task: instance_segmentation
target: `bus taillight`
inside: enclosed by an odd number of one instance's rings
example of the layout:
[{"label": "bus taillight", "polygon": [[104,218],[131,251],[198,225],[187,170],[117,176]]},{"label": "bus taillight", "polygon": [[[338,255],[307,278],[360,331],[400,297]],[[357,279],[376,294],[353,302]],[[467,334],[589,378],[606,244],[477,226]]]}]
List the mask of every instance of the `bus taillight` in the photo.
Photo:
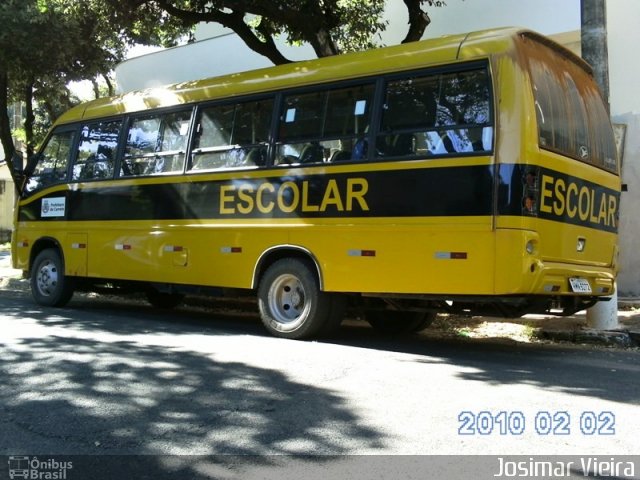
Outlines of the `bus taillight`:
[{"label": "bus taillight", "polygon": [[539,185],[540,171],[539,167],[531,167],[526,170],[523,176],[523,198],[522,200],[523,214],[530,216],[538,216],[539,191]]}]

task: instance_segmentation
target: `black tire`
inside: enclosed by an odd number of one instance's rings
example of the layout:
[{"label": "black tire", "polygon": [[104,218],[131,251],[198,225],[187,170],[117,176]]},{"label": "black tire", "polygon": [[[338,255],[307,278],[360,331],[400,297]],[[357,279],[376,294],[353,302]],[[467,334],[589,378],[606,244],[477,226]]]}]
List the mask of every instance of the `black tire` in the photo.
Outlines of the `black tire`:
[{"label": "black tire", "polygon": [[324,325],[319,329],[319,336],[326,337],[333,336],[339,329],[344,318],[347,307],[347,296],[342,294],[334,293],[326,293],[324,294],[331,303],[329,315]]},{"label": "black tire", "polygon": [[60,255],[57,249],[51,248],[42,251],[36,256],[31,269],[30,284],[32,295],[35,300],[39,305],[57,307],[61,307],[67,304],[73,295],[74,291],[73,279],[69,277],[65,276],[63,263]]},{"label": "black tire", "polygon": [[436,314],[432,312],[397,311],[389,310],[371,310],[366,313],[366,321],[376,330],[388,334],[399,334],[416,333],[425,329],[431,325],[436,318]]},{"label": "black tire", "polygon": [[339,326],[344,311],[342,307],[343,297],[320,291],[318,279],[308,264],[302,260],[290,258],[277,261],[267,269],[261,279],[258,290],[258,301],[261,318],[264,325],[271,334],[278,337],[293,339],[300,339],[309,338],[320,334],[325,335],[330,333]]},{"label": "black tire", "polygon": [[154,307],[160,309],[167,309],[165,310],[173,309],[183,302],[185,296],[181,294],[164,293],[152,288],[146,291],[147,301]]}]

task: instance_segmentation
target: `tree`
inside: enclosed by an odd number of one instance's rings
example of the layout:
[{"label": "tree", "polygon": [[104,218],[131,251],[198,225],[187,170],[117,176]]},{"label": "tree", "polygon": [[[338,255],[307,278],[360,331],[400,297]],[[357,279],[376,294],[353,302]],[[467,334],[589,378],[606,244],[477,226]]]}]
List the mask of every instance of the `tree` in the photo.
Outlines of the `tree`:
[{"label": "tree", "polygon": [[[53,117],[70,106],[72,100],[65,86],[69,81],[102,77],[108,80],[107,74],[124,56],[126,47],[134,43],[169,46],[199,22],[215,22],[231,29],[253,50],[267,57],[275,64],[290,62],[277,48],[275,38],[282,34],[290,44],[309,43],[320,57],[377,46],[376,36],[387,27],[382,17],[385,0],[204,0],[49,0],[3,0],[0,4],[0,95],[0,140],[9,165],[14,151],[7,109],[9,102],[18,99],[25,102],[27,113],[23,132],[28,152],[32,151],[38,134],[43,128],[38,126],[33,108],[37,103],[39,110]],[[443,6],[444,0],[402,0],[408,11],[409,27],[404,42],[420,39],[430,21],[423,6]]]},{"label": "tree", "polygon": [[102,0],[4,0],[0,5],[0,119],[0,138],[7,163],[13,168],[11,160],[14,150],[7,109],[9,102],[19,100],[25,103],[26,117],[23,131],[28,153],[33,152],[35,136],[34,126],[36,119],[33,108],[36,103],[45,107],[42,111],[54,116],[70,106],[71,99],[65,86],[68,82],[106,76],[116,64],[124,59],[127,46],[134,43],[172,45],[178,37],[186,32],[183,21],[176,19],[166,19],[162,21],[148,17],[139,18],[123,15],[111,8]]},{"label": "tree", "polygon": [[[232,30],[254,51],[268,58],[276,65],[291,62],[278,50],[275,39],[278,35],[284,35],[288,43],[295,44],[306,42],[310,44],[319,58],[344,52],[367,49],[376,45],[375,36],[386,28],[386,22],[381,18],[386,0],[159,0],[106,0],[114,9],[128,15],[136,16],[140,19],[148,15],[160,19],[169,15],[191,25],[201,22],[216,22]],[[403,0],[409,15],[409,29],[403,43],[420,39],[430,22],[429,16],[423,9],[424,4],[432,7],[446,5],[443,0]]]}]

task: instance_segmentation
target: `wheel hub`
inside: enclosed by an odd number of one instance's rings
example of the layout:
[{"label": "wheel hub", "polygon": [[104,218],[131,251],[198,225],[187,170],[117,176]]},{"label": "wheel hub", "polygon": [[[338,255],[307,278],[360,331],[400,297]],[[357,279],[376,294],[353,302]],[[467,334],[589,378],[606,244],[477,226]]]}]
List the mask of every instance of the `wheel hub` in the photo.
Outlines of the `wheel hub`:
[{"label": "wheel hub", "polygon": [[270,298],[271,310],[276,320],[280,323],[291,323],[300,317],[305,307],[305,294],[303,285],[298,278],[292,275],[282,275],[272,285]]},{"label": "wheel hub", "polygon": [[42,265],[39,270],[37,276],[37,282],[38,288],[41,294],[47,296],[51,295],[55,289],[57,285],[58,281],[58,274],[56,266],[53,263],[49,262]]}]

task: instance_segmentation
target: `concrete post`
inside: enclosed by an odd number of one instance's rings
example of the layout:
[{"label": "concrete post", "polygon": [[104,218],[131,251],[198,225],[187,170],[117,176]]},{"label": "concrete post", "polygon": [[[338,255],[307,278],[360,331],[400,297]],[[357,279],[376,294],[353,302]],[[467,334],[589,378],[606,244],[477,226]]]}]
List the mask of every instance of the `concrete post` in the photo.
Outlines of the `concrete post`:
[{"label": "concrete post", "polygon": [[598,330],[611,330],[619,328],[618,315],[618,300],[617,293],[612,296],[608,302],[599,302],[594,306],[587,310],[587,327]]},{"label": "concrete post", "polygon": [[[582,57],[593,67],[595,79],[599,85],[608,109],[609,105],[609,79],[607,33],[606,10],[606,0],[581,0],[581,41]],[[587,325],[591,328],[601,330],[615,329],[619,326],[617,314],[618,308],[617,292],[608,302],[599,302],[593,307],[587,310]]]},{"label": "concrete post", "polygon": [[606,0],[581,0],[581,49],[583,59],[593,67],[595,78],[601,90],[606,103],[609,104],[609,80],[608,57],[607,29],[606,18]]}]

